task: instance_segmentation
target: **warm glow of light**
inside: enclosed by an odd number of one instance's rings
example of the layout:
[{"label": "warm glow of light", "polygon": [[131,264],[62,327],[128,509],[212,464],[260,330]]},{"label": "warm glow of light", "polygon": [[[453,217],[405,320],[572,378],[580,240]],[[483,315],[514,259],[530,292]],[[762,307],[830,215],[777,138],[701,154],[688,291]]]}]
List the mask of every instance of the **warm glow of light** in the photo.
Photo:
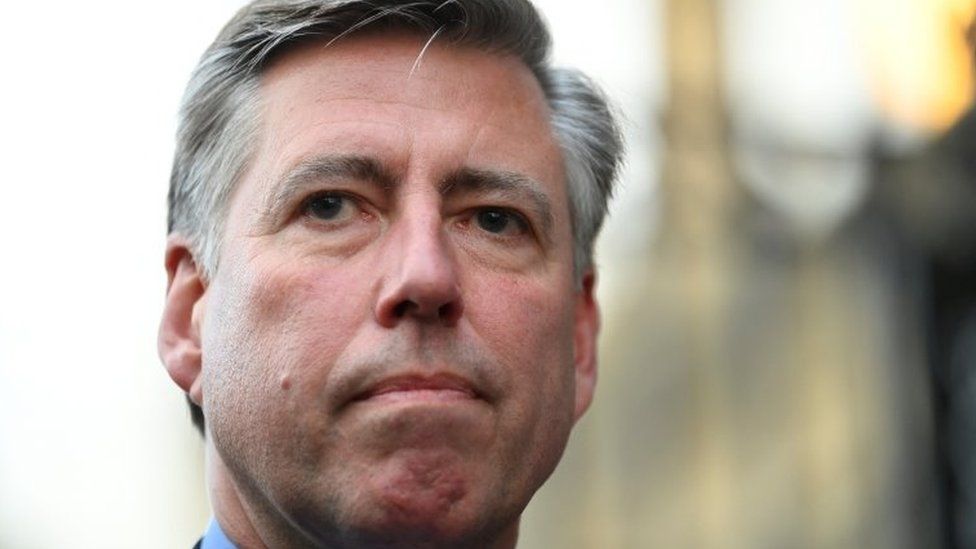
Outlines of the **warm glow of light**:
[{"label": "warm glow of light", "polygon": [[974,93],[974,79],[972,49],[966,38],[966,31],[976,14],[976,0],[860,0],[862,25],[867,55],[867,63],[874,93],[884,115],[900,125],[936,132],[946,129],[972,104]]}]

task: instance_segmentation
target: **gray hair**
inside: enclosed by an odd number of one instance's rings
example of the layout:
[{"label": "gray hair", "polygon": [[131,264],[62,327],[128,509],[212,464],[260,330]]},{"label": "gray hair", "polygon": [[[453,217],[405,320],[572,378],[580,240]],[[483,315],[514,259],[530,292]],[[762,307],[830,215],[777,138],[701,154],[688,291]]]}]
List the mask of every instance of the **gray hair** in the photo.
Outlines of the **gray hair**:
[{"label": "gray hair", "polygon": [[261,72],[271,59],[300,42],[319,40],[331,43],[362,29],[402,29],[428,33],[453,44],[468,45],[493,53],[517,55],[537,77],[550,107],[552,128],[564,156],[574,242],[574,265],[578,280],[592,264],[593,244],[604,219],[621,157],[622,141],[607,101],[597,86],[579,71],[549,66],[550,35],[537,10],[526,0],[255,0],[239,11],[204,54],[190,80],[183,99],[169,191],[168,230],[186,237],[206,279],[211,278],[218,265],[220,240],[228,198],[252,157],[258,130],[258,91]]}]

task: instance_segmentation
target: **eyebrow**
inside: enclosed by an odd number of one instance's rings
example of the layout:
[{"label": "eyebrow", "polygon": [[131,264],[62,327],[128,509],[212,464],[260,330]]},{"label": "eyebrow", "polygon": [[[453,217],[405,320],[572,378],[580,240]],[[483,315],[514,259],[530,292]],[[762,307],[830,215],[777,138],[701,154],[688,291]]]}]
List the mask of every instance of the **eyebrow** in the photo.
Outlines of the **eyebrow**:
[{"label": "eyebrow", "polygon": [[[300,162],[285,174],[270,195],[264,211],[264,218],[269,222],[279,212],[286,208],[296,197],[304,195],[308,190],[324,180],[344,178],[370,183],[384,190],[393,189],[401,178],[376,159],[368,156],[350,155],[324,155]],[[445,197],[461,192],[496,193],[511,201],[528,205],[540,222],[544,237],[549,240],[553,224],[552,203],[539,182],[520,173],[500,170],[469,168],[463,168],[451,173],[438,184],[438,192]]]},{"label": "eyebrow", "polygon": [[348,178],[372,183],[377,186],[386,189],[393,187],[397,178],[374,159],[366,156],[328,155],[315,158],[301,162],[291,169],[286,174],[275,187],[275,191],[270,195],[264,211],[266,217],[270,219],[293,201],[295,197],[303,195],[309,188],[324,180],[342,178]]},{"label": "eyebrow", "polygon": [[462,190],[479,193],[496,193],[508,199],[518,203],[526,203],[540,221],[544,235],[547,239],[550,237],[553,224],[552,204],[540,183],[531,178],[516,172],[468,168],[463,168],[453,173],[444,180],[439,189],[443,197]]}]

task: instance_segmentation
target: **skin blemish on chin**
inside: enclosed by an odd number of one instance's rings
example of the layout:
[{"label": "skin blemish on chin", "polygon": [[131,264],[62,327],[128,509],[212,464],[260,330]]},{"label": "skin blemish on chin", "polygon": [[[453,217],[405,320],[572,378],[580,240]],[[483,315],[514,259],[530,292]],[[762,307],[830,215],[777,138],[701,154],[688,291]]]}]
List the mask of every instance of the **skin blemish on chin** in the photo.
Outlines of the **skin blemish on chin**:
[{"label": "skin blemish on chin", "polygon": [[465,497],[468,491],[465,479],[453,469],[451,459],[447,458],[439,459],[421,454],[406,459],[401,465],[402,468],[389,479],[385,485],[385,500],[396,517],[407,522],[425,522],[431,518],[448,512],[454,505]]},{"label": "skin blemish on chin", "polygon": [[282,374],[279,380],[281,389],[288,392],[292,386],[292,382],[288,374]]}]

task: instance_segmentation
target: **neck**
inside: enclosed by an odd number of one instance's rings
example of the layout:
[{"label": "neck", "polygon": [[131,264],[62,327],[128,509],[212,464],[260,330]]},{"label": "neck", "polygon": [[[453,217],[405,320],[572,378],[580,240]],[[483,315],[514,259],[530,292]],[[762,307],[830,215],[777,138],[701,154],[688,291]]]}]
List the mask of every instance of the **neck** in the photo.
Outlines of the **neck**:
[{"label": "neck", "polygon": [[206,440],[206,476],[211,504],[216,519],[227,537],[239,547],[246,548],[266,549],[269,545],[258,533],[251,517],[252,513],[242,497],[225,464],[213,445],[212,439],[208,436]]}]

